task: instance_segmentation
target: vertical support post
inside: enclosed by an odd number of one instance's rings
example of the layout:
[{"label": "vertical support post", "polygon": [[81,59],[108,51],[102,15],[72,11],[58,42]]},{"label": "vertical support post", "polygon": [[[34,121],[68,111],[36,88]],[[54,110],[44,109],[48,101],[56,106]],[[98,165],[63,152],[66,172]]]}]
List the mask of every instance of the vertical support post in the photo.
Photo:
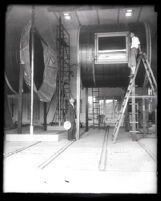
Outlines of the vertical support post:
[{"label": "vertical support post", "polygon": [[85,131],[88,131],[88,88],[85,88],[85,101],[86,99],[85,103],[86,115],[86,124]]},{"label": "vertical support post", "polygon": [[105,128],[105,123],[106,111],[106,98],[104,97],[103,110],[104,112],[103,113],[104,117],[103,115],[103,122]]},{"label": "vertical support post", "polygon": [[11,102],[12,100],[11,105],[11,115],[13,119],[14,113],[14,104],[13,97],[11,97]]},{"label": "vertical support post", "polygon": [[135,99],[135,80],[132,87],[132,132],[133,130],[132,135],[132,139],[135,140],[136,138],[136,132],[135,134],[136,128],[136,114]]},{"label": "vertical support post", "polygon": [[145,104],[145,100],[143,97],[142,101],[143,113],[143,135],[145,135],[147,130],[146,127],[147,129],[146,122],[146,115]]},{"label": "vertical support post", "polygon": [[44,104],[43,103],[44,107],[44,131],[48,130],[47,129],[47,103],[45,102],[43,102]]},{"label": "vertical support post", "polygon": [[80,60],[79,55],[79,41],[80,27],[79,28],[77,34],[77,82],[76,80],[77,84],[77,113],[76,128],[76,140],[78,140],[80,135],[80,86],[81,88],[80,83],[80,63],[79,58]]},{"label": "vertical support post", "polygon": [[59,104],[58,112],[58,116],[59,126],[61,126],[61,17],[59,17],[59,26],[58,31],[59,39],[58,43],[59,53],[59,87],[58,91],[59,95],[59,101],[58,106]]},{"label": "vertical support post", "polygon": [[157,135],[157,109],[155,109],[155,132]]},{"label": "vertical support post", "polygon": [[114,97],[113,98],[113,120],[115,117],[115,111],[114,110],[115,106]]},{"label": "vertical support post", "polygon": [[34,25],[35,9],[33,5],[32,10],[32,19],[31,34],[31,111],[30,126],[30,134],[33,135],[33,103],[34,95],[33,91],[34,83],[34,34],[35,30],[34,29]]},{"label": "vertical support post", "polygon": [[20,64],[20,68],[19,79],[19,89],[18,104],[18,127],[17,131],[19,134],[22,133],[22,116],[23,102],[23,64]]}]

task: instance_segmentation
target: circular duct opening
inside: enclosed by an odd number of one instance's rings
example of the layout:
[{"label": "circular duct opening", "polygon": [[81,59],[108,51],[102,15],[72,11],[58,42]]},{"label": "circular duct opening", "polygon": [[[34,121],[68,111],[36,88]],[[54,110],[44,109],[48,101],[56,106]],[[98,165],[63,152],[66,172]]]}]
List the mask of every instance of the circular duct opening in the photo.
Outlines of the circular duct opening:
[{"label": "circular duct opening", "polygon": [[[44,66],[44,61],[43,48],[40,36],[35,32],[34,33],[34,82],[36,86],[36,87],[38,91],[43,81],[43,76],[45,65]],[[31,61],[31,30],[30,33],[30,39],[29,43],[30,59],[30,63]]]}]

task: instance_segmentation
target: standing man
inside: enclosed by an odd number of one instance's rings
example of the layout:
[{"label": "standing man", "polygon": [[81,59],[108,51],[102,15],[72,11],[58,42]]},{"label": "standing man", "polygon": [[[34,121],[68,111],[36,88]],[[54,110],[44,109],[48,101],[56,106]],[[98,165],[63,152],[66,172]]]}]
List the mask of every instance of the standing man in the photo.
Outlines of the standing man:
[{"label": "standing man", "polygon": [[141,53],[141,48],[139,38],[135,36],[136,35],[132,32],[130,33],[131,41],[130,54],[129,61],[129,65],[131,68],[131,73],[130,77],[133,77],[134,75],[137,63],[137,60],[138,50],[140,55]]},{"label": "standing man", "polygon": [[68,140],[75,140],[76,125],[75,121],[76,115],[74,107],[74,102],[76,101],[72,98],[70,98],[69,101],[68,112],[67,110],[66,119],[68,121],[70,121],[71,125],[71,127],[68,131]]}]

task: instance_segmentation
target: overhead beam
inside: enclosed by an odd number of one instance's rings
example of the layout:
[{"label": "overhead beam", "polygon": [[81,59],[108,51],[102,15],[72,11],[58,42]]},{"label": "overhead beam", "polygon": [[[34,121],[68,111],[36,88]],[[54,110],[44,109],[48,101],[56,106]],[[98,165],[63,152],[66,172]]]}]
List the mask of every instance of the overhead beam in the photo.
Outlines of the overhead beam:
[{"label": "overhead beam", "polygon": [[99,15],[98,8],[96,9],[97,17],[98,25],[100,25],[100,20]]},{"label": "overhead beam", "polygon": [[79,25],[80,28],[81,24],[81,23],[78,16],[77,11],[74,12]]},{"label": "overhead beam", "polygon": [[140,21],[140,17],[142,12],[142,7],[143,9],[142,5],[139,10],[139,11],[136,22],[139,22]]},{"label": "overhead beam", "polygon": [[141,99],[142,98],[157,98],[157,96],[152,96],[146,95],[140,96],[137,95],[133,96],[129,96],[129,98],[134,98],[132,97],[139,98]]}]

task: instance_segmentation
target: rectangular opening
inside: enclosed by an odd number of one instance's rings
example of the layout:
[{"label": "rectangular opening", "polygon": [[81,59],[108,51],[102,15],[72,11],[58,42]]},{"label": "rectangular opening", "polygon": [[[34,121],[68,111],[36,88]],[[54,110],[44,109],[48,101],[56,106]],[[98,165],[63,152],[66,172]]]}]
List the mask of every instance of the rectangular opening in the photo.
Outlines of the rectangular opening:
[{"label": "rectangular opening", "polygon": [[120,51],[118,50],[122,51],[126,51],[126,41],[124,36],[117,36],[115,37],[99,37],[98,40],[98,50],[101,51],[113,51],[111,50]]},{"label": "rectangular opening", "polygon": [[128,61],[128,32],[112,32],[110,33],[96,33],[95,36],[95,61],[96,65],[98,63],[127,63]]}]

